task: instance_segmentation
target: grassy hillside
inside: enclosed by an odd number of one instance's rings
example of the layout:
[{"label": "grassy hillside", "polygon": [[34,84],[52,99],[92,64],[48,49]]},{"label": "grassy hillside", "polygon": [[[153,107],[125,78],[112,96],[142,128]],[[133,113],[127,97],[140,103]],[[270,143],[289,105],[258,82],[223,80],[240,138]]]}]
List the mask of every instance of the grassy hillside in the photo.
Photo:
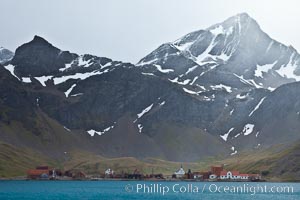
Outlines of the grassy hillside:
[{"label": "grassy hillside", "polygon": [[147,158],[140,160],[132,157],[112,158],[106,158],[87,151],[78,150],[74,150],[66,153],[63,159],[59,161],[52,159],[42,154],[31,149],[24,148],[20,148],[4,143],[0,143],[0,177],[11,177],[22,176],[26,174],[27,169],[44,164],[63,169],[80,169],[91,175],[98,175],[104,172],[108,167],[119,173],[128,173],[132,172],[136,169],[145,174],[156,173],[162,173],[166,175],[170,175],[182,165],[186,169],[192,169],[192,171],[204,171],[209,169],[211,165],[224,164],[226,169],[231,170],[239,170],[246,173],[263,173],[265,179],[272,181],[300,181],[300,176],[299,168],[300,160],[300,146],[298,142],[294,146],[281,150],[285,145],[278,145],[266,150],[254,150],[250,152],[242,152],[237,155],[226,158],[209,158],[198,162],[188,163],[183,163],[167,161],[153,158]]},{"label": "grassy hillside", "polygon": [[215,163],[225,163],[225,168],[230,169],[236,169],[248,173],[262,173],[264,176],[264,178],[270,181],[300,181],[300,143],[298,142],[293,145],[288,147],[284,144],[272,146],[272,147],[267,149],[261,150],[255,150],[246,152],[242,152],[234,156],[220,160]]},{"label": "grassy hillside", "polygon": [[131,157],[113,158],[104,158],[100,156],[91,154],[87,152],[82,152],[76,151],[78,152],[71,152],[69,158],[64,164],[65,168],[70,169],[81,169],[85,171],[89,174],[97,174],[102,173],[108,168],[112,169],[118,173],[124,172],[125,173],[130,173],[137,169],[144,174],[148,174],[153,172],[156,173],[162,173],[166,175],[170,175],[178,169],[182,164],[185,169],[193,169],[194,171],[198,171],[202,170],[206,168],[205,162],[183,163],[167,161],[159,159],[151,158],[147,158],[143,160],[139,160],[135,158]]},{"label": "grassy hillside", "polygon": [[55,166],[58,164],[53,160],[52,160],[41,154],[30,149],[24,148],[18,148],[14,146],[4,143],[0,142],[0,177],[4,178],[11,177],[21,176],[25,175],[27,170],[41,164]]}]

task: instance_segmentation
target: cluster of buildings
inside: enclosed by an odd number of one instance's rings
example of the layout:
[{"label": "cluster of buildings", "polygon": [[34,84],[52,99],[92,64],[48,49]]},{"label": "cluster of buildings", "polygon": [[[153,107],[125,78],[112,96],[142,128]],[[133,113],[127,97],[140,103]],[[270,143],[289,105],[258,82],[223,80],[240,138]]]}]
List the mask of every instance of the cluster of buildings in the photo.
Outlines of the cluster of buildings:
[{"label": "cluster of buildings", "polygon": [[96,176],[87,176],[83,171],[77,170],[73,170],[63,171],[48,167],[49,166],[39,166],[33,169],[27,171],[27,179],[35,179],[42,180],[40,179],[52,180],[69,180],[82,180],[87,179],[91,180],[114,179],[125,179],[123,180],[132,179],[139,180],[156,179],[163,180],[161,179],[170,180],[178,180],[176,179],[184,180],[207,181],[261,181],[261,176],[258,174],[251,174],[241,173],[238,171],[226,171],[223,165],[219,166],[211,166],[211,169],[208,171],[196,172],[192,172],[190,169],[186,172],[181,165],[179,170],[175,172],[170,176],[165,176],[162,174],[155,174],[145,175],[141,173],[136,169],[131,173],[125,173],[123,172],[120,174],[115,173],[114,170],[110,169],[105,170],[103,174],[100,174]]},{"label": "cluster of buildings", "polygon": [[164,179],[163,174],[156,174],[146,175],[142,174],[139,170],[135,169],[133,172],[129,173],[125,173],[123,172],[119,174],[115,173],[112,169],[108,169],[103,172],[105,173],[100,173],[97,175],[90,176],[83,172],[84,171],[74,169],[70,170],[64,171],[46,166],[38,166],[34,169],[31,169],[27,171],[27,179],[34,180],[92,180],[113,179],[125,179],[123,180],[132,179],[138,180],[147,179]]},{"label": "cluster of buildings", "polygon": [[64,177],[66,179],[84,179],[88,176],[85,173],[79,170],[75,170],[63,171],[58,169],[52,168],[48,166],[38,166],[34,169],[31,169],[27,171],[27,177],[28,179],[37,180],[56,180],[62,178],[60,177]]},{"label": "cluster of buildings", "polygon": [[225,170],[223,165],[219,165],[221,166],[211,166],[211,168],[209,171],[197,172],[193,172],[189,169],[186,173],[181,165],[181,168],[173,174],[172,178],[183,179],[190,179],[201,180],[206,181],[204,180],[219,181],[258,181],[262,180],[260,174],[251,174],[241,173],[238,171],[229,171]]}]

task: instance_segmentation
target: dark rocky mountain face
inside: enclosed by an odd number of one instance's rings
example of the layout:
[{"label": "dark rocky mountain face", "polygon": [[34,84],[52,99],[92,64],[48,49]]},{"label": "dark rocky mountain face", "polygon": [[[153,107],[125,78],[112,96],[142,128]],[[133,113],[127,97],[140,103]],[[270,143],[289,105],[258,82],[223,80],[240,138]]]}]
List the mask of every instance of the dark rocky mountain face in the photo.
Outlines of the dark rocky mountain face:
[{"label": "dark rocky mountain face", "polygon": [[[259,138],[271,134],[271,138],[264,140],[265,145],[278,143],[283,137],[297,139],[298,135],[294,131],[288,136],[272,130],[276,125],[270,114],[269,124],[265,124],[266,119],[262,120],[255,113],[259,110],[263,110],[265,105],[264,100],[274,102],[278,101],[273,97],[273,92],[278,87],[285,84],[299,81],[300,56],[293,47],[288,47],[274,40],[261,30],[257,22],[244,13],[230,18],[223,22],[210,27],[208,29],[196,31],[188,34],[173,42],[164,44],[159,47],[141,60],[137,64],[144,72],[151,73],[165,78],[181,87],[185,91],[196,98],[204,100],[210,95],[214,95],[214,106],[218,100],[223,97],[223,109],[218,110],[218,117],[211,120],[208,127],[208,131],[212,134],[221,134],[222,138],[228,143],[238,149],[253,148],[255,143],[258,147],[263,144]],[[282,130],[289,129],[289,122],[283,119]],[[275,104],[269,104],[275,106],[268,109],[268,113],[273,113],[272,109],[277,110]],[[268,132],[264,136],[264,132]]]},{"label": "dark rocky mountain face", "polygon": [[[25,90],[21,84],[15,79],[12,78],[9,72],[4,69],[1,64],[0,73],[0,92],[1,90],[0,107],[1,107],[0,118],[1,122],[5,123],[9,125],[12,120],[22,121],[27,122],[24,124],[30,124],[30,120],[36,116],[33,110],[34,106],[32,96],[29,92]],[[27,115],[29,117],[22,118]]]},{"label": "dark rocky mountain face", "polygon": [[14,54],[14,53],[9,50],[2,47],[0,47],[0,64],[5,64],[3,63],[7,62],[13,58]]},{"label": "dark rocky mountain face", "polygon": [[[52,154],[58,156],[65,149],[79,148],[109,157],[132,156],[140,158],[155,157],[178,161],[194,161],[205,157],[219,155],[230,156],[244,150],[267,147],[279,143],[289,143],[299,139],[299,118],[297,112],[299,95],[297,91],[299,64],[299,56],[296,50],[273,40],[261,30],[258,24],[246,14],[240,14],[207,29],[193,32],[171,43],[164,44],[141,60],[137,65],[112,60],[108,58],[89,55],[79,55],[58,49],[41,37],[35,36],[32,41],[19,47],[11,61],[5,63],[1,70],[1,121],[4,125],[0,130],[5,133],[8,122],[19,122],[26,131],[37,136],[33,138],[41,143],[46,141]],[[20,134],[16,133],[13,138],[0,135],[1,140],[20,145]],[[26,137],[25,145],[40,149],[41,147]],[[12,132],[20,129],[13,127]]]},{"label": "dark rocky mountain face", "polygon": [[54,47],[44,39],[36,35],[32,41],[17,48],[16,53],[11,62],[11,64],[15,66],[15,73],[19,76],[24,77],[37,76],[41,76],[50,75],[54,73],[59,69],[65,66],[65,64],[70,62],[78,55],[72,54],[66,51],[62,51],[55,47]]}]

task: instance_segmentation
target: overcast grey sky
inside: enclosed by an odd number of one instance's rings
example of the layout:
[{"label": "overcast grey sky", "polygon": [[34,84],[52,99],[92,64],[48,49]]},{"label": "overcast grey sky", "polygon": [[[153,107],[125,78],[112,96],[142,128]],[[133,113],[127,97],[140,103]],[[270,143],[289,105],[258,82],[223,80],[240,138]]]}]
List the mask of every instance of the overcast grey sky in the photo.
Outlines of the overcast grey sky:
[{"label": "overcast grey sky", "polygon": [[238,13],[245,12],[258,21],[262,29],[275,39],[287,45],[291,45],[300,51],[300,3],[296,0],[205,0],[25,0],[0,0],[1,11],[0,16],[1,21],[0,28],[0,46],[13,50],[22,44],[31,40],[34,35],[40,35],[59,48],[80,54],[88,53],[96,55],[109,57],[115,60],[120,60],[134,63],[163,43],[173,41],[185,34],[197,30],[206,28],[213,24],[224,21],[225,19]]}]

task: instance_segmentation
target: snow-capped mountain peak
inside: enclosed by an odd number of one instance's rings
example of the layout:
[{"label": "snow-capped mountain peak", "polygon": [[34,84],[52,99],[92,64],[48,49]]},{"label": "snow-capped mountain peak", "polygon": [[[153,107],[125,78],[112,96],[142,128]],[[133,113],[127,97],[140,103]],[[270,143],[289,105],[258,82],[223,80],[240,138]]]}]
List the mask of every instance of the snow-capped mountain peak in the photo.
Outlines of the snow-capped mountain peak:
[{"label": "snow-capped mountain peak", "polygon": [[[295,49],[284,45],[271,38],[265,33],[261,29],[257,22],[246,13],[242,13],[229,18],[222,22],[209,27],[209,28],[192,32],[170,43],[166,43],[162,45],[141,60],[138,65],[144,68],[146,72],[155,74],[156,68],[148,65],[153,64],[163,69],[174,70],[168,74],[168,78],[172,80],[181,78],[181,83],[188,79],[193,80],[193,84],[203,85],[210,81],[216,82],[215,78],[220,77],[220,74],[226,73],[234,78],[241,77],[248,82],[254,87],[259,88],[275,88],[285,83],[300,80],[300,62],[299,55]],[[216,84],[225,83],[232,87],[238,86],[229,80],[221,80]],[[210,79],[203,80],[206,75],[209,75]],[[199,77],[202,76],[202,82]]]},{"label": "snow-capped mountain peak", "polygon": [[242,39],[249,31],[254,32],[261,32],[259,27],[255,20],[245,13],[241,13],[228,19],[221,23],[216,24],[206,29],[192,32],[178,39],[173,42],[164,44],[144,58],[137,65],[152,64],[165,64],[168,56],[173,58],[174,54],[181,55],[190,60],[201,66],[208,64],[218,65],[226,63],[234,53],[237,49]]},{"label": "snow-capped mountain peak", "polygon": [[216,24],[204,30],[197,31],[186,35],[172,43],[181,51],[186,51],[190,52],[189,57],[197,63],[197,64],[202,65],[209,63],[218,64],[222,64],[226,63],[237,49],[242,39],[249,31],[254,32],[261,32],[259,26],[254,19],[252,19],[249,15],[245,13],[241,13],[228,19],[221,23]]}]

